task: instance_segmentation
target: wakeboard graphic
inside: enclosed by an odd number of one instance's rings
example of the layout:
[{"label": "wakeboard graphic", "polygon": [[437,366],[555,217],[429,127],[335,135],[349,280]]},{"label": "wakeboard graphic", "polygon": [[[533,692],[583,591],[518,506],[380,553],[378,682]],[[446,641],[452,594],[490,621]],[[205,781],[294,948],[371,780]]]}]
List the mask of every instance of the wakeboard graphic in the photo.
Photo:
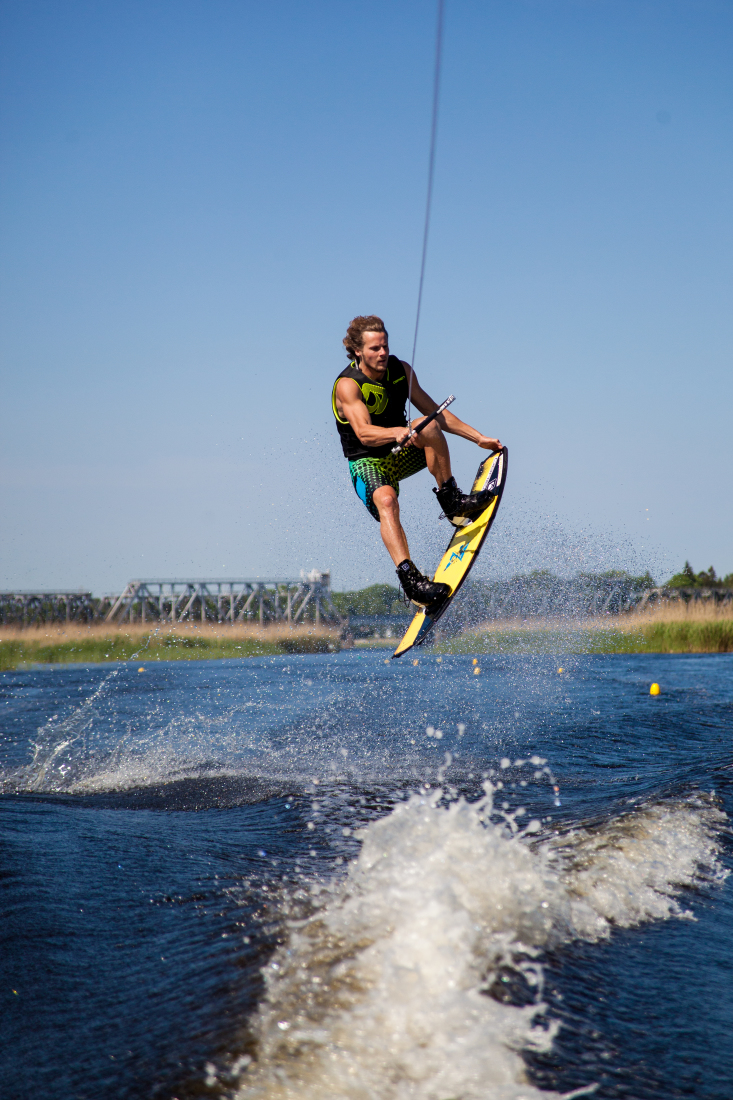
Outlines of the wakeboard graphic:
[{"label": "wakeboard graphic", "polygon": [[423,643],[436,623],[447,610],[464,581],[478,556],[498,510],[505,484],[508,464],[508,453],[505,447],[490,455],[481,463],[470,492],[487,490],[495,494],[481,513],[464,526],[455,528],[453,535],[434,575],[433,581],[447,583],[450,588],[450,595],[429,615],[425,609],[419,609],[404,636],[392,656],[397,659],[410,649]]}]

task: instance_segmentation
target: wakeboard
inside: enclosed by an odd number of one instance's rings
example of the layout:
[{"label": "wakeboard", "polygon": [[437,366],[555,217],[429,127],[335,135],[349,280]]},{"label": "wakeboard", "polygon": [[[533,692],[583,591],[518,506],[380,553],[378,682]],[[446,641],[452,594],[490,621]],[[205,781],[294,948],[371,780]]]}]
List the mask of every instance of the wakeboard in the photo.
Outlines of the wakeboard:
[{"label": "wakeboard", "polygon": [[505,484],[508,464],[508,453],[505,447],[486,458],[479,467],[470,492],[478,492],[487,489],[495,494],[482,512],[465,525],[454,529],[454,533],[435,573],[434,581],[446,583],[451,587],[449,596],[429,615],[425,609],[420,609],[414,617],[409,627],[392,656],[396,658],[425,641],[435,624],[445,613],[466,578],[478,556],[498,510]]}]

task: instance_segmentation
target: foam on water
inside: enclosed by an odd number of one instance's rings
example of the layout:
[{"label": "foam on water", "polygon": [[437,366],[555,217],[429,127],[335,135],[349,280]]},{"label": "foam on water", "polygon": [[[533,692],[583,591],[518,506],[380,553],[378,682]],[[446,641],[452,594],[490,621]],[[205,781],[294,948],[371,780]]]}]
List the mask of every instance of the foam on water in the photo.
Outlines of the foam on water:
[{"label": "foam on water", "polygon": [[435,761],[424,756],[419,745],[407,737],[375,741],[373,737],[336,729],[321,737],[318,722],[320,712],[278,722],[282,708],[272,708],[267,720],[262,713],[263,705],[244,699],[214,715],[197,709],[171,715],[152,705],[142,717],[122,714],[103,697],[101,688],[64,720],[50,719],[34,736],[31,762],[0,772],[0,791],[30,791],[79,795],[131,790],[189,779],[236,777],[291,781],[299,786],[314,774],[325,780],[349,779],[366,782],[401,776],[410,787],[420,778],[434,775]]},{"label": "foam on water", "polygon": [[[652,805],[602,825],[549,835],[536,820],[520,830],[520,814],[495,814],[490,784],[481,801],[447,800],[441,790],[416,794],[361,831],[362,849],[341,882],[313,887],[309,913],[288,921],[288,938],[265,969],[267,992],[254,1024],[257,1057],[238,1077],[238,1099],[295,1100],[517,1100],[553,1096],[528,1083],[521,1051],[549,1047],[558,1024],[548,1019],[542,1003],[541,951],[576,938],[593,941],[608,937],[614,925],[629,927],[648,920],[688,916],[676,896],[681,888],[724,876],[717,863],[715,835],[725,816],[705,799]],[[496,996],[501,984],[521,990],[509,1004]]]}]

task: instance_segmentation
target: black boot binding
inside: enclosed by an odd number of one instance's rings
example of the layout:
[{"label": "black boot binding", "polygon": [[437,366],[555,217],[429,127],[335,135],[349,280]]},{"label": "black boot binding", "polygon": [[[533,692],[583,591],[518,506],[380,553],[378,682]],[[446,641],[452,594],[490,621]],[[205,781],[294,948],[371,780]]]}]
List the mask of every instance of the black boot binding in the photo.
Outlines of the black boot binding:
[{"label": "black boot binding", "polygon": [[434,582],[425,577],[416,567],[410,559],[406,559],[396,568],[397,576],[407,599],[420,606],[425,608],[428,614],[439,606],[450,594],[450,588],[447,584]]},{"label": "black boot binding", "polygon": [[443,483],[440,489],[434,488],[433,491],[436,495],[444,515],[456,527],[465,526],[488,505],[496,494],[488,490],[483,490],[477,493],[465,494],[458,488],[455,478],[452,477]]}]

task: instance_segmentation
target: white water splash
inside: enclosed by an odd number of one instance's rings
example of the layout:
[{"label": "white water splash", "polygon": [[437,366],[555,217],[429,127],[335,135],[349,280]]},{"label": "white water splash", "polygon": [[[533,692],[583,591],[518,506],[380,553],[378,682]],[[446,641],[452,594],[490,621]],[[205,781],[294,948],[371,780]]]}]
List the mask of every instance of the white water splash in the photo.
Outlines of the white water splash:
[{"label": "white water splash", "polygon": [[[594,941],[608,936],[614,925],[630,926],[652,919],[686,916],[675,896],[679,888],[723,875],[716,861],[715,833],[725,816],[709,804],[685,802],[647,807],[601,827],[576,829],[563,836],[539,835],[539,822],[519,830],[516,815],[493,815],[489,784],[485,798],[471,805],[462,799],[440,804],[442,791],[412,798],[361,832],[362,850],[342,882],[327,889],[315,888],[310,916],[290,923],[288,939],[266,969],[267,994],[254,1025],[258,1056],[239,1078],[238,1100],[535,1100],[556,1095],[538,1090],[527,1081],[521,1050],[548,1048],[558,1025],[546,1019],[542,999],[542,970],[536,959],[540,950],[576,938]],[[521,1006],[503,1003],[486,994],[505,973],[514,974],[535,999]]]}]

